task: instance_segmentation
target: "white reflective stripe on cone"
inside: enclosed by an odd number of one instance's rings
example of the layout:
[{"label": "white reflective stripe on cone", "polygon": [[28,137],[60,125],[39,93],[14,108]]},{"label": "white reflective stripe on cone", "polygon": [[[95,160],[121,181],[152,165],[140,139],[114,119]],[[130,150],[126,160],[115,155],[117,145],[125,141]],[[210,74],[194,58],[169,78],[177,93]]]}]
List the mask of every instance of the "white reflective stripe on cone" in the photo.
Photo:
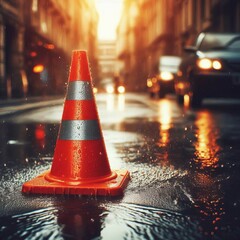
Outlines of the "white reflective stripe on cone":
[{"label": "white reflective stripe on cone", "polygon": [[94,140],[101,139],[101,131],[99,125],[98,120],[63,120],[61,124],[61,127],[59,135],[59,139],[64,140]]},{"label": "white reflective stripe on cone", "polygon": [[93,99],[92,87],[90,82],[88,81],[82,81],[79,80],[75,81],[70,81],[68,86],[67,95],[66,99],[69,100],[89,100]]}]

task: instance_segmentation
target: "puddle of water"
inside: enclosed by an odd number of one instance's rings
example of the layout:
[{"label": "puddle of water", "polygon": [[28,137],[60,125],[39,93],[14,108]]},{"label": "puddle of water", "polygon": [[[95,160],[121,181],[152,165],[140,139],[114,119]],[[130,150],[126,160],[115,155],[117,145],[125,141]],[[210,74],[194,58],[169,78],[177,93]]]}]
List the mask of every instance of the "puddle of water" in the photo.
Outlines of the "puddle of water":
[{"label": "puddle of water", "polygon": [[197,221],[181,214],[156,208],[131,204],[122,204],[118,205],[112,205],[107,207],[107,211],[106,217],[104,221],[104,227],[101,233],[101,237],[104,239],[111,239],[114,235],[115,232],[115,239],[166,239],[164,240],[173,239],[200,239],[201,235]]},{"label": "puddle of water", "polygon": [[34,158],[48,157],[53,155],[53,152],[56,141],[59,124],[32,124],[28,123],[22,124],[8,123],[0,124],[1,137],[0,138],[0,150],[1,166],[18,166],[20,167],[25,164],[29,161]]},{"label": "puddle of water", "polygon": [[69,207],[47,208],[13,216],[0,218],[1,227],[0,228],[0,236],[4,239],[90,239],[162,239],[166,240],[171,239],[201,239],[202,234],[199,230],[199,224],[196,220],[184,215],[160,209],[147,207],[131,204],[102,204],[101,206],[93,204],[80,204],[75,208]]},{"label": "puddle of water", "polygon": [[[56,202],[57,206],[33,211],[11,216],[0,217],[0,235],[1,239],[29,239],[33,240],[38,239],[103,239],[111,240],[114,239],[118,240],[127,239],[151,239],[176,240],[225,239],[226,235],[230,239],[238,239],[237,234],[239,231],[239,227],[225,228],[220,228],[218,232],[213,235],[208,227],[203,228],[204,224],[201,219],[192,216],[157,208],[125,203],[115,204],[108,204],[91,201],[83,203],[79,200],[68,199],[64,202]],[[69,201],[74,204],[69,205]]]}]

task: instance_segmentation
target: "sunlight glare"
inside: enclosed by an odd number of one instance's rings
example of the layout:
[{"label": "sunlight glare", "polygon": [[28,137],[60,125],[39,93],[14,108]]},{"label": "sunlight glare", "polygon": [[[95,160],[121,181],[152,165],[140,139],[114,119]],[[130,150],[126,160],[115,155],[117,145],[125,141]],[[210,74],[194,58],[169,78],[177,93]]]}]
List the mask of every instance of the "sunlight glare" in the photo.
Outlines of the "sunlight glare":
[{"label": "sunlight glare", "polygon": [[115,40],[116,38],[116,29],[119,22],[121,16],[123,0],[95,0],[95,3],[97,11],[99,15],[98,37],[99,40]]}]

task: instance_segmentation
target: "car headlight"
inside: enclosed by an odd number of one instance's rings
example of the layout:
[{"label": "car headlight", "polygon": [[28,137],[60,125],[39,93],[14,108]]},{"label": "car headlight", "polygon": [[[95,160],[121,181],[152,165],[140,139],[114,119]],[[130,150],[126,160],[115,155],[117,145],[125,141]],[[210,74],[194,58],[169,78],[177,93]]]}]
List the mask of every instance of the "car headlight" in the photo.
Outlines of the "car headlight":
[{"label": "car headlight", "polygon": [[222,65],[220,61],[216,60],[215,59],[212,63],[213,68],[216,70],[220,70],[222,67]]},{"label": "car headlight", "polygon": [[220,61],[218,60],[213,60],[206,58],[202,58],[204,59],[199,59],[197,63],[197,66],[201,69],[207,70],[211,69],[220,70],[222,67],[222,65]]},{"label": "car headlight", "polygon": [[170,72],[161,72],[160,75],[160,79],[164,81],[168,81],[173,80],[174,77],[172,73]]},{"label": "car headlight", "polygon": [[118,93],[122,93],[120,94],[125,93],[125,87],[121,85],[120,87],[119,85],[117,89]]},{"label": "car headlight", "polygon": [[107,85],[106,88],[106,92],[110,94],[114,93],[114,87],[111,85]]},{"label": "car headlight", "polygon": [[204,58],[205,59],[200,59],[197,64],[199,68],[204,69],[211,69],[212,67],[212,63],[210,59]]}]

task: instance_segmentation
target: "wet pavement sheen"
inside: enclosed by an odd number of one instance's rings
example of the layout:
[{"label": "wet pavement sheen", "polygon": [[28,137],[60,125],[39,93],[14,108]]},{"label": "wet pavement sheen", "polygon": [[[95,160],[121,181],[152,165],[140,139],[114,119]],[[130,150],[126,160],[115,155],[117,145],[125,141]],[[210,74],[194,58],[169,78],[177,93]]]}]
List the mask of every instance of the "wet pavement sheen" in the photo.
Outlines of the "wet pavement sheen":
[{"label": "wet pavement sheen", "polygon": [[112,169],[126,168],[131,172],[131,179],[122,197],[115,198],[103,197],[25,195],[21,193],[21,187],[24,182],[33,178],[51,167],[53,153],[62,112],[62,105],[34,110],[0,120],[0,173],[1,177],[0,192],[0,239],[114,239],[162,239],[240,239],[240,165],[239,161],[240,151],[240,102],[231,101],[207,101],[202,109],[192,110],[187,107],[179,107],[173,96],[160,100],[151,100],[145,95],[128,94],[119,96],[99,94],[96,98],[106,146],[110,163]]}]

